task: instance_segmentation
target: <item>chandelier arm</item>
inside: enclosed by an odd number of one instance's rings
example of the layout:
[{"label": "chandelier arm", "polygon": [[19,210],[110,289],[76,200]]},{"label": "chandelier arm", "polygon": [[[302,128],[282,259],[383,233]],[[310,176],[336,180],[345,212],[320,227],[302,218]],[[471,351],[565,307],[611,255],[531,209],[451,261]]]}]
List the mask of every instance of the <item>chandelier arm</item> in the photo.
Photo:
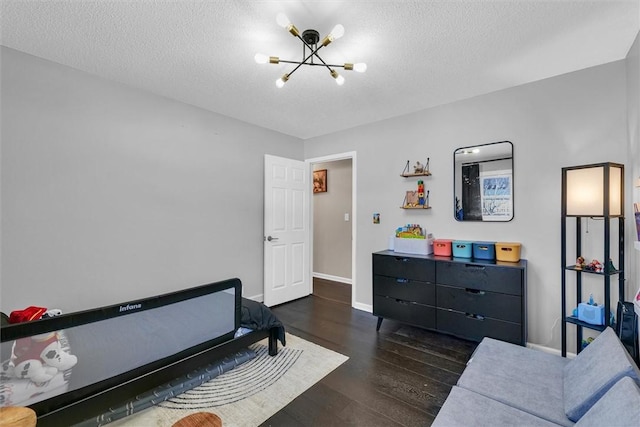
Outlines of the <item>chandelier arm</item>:
[{"label": "chandelier arm", "polygon": [[[300,66],[305,65],[320,65],[325,66],[329,71],[333,71],[332,70],[316,53],[322,46],[320,46],[311,53],[305,58],[304,58],[302,62],[288,61],[279,60],[282,62],[295,63],[298,65],[288,74],[289,78]],[[315,64],[307,62],[310,58],[315,55],[324,63],[322,64]],[[308,46],[308,44],[301,38],[300,38],[303,42],[304,44]],[[312,49],[309,46],[310,50]]]},{"label": "chandelier arm", "polygon": [[289,77],[299,68],[305,63],[303,61],[302,63],[298,63],[298,64],[291,72],[287,73]]},{"label": "chandelier arm", "polygon": [[328,67],[337,68],[345,68],[343,64],[324,64],[316,63],[304,62],[296,61],[284,60],[280,59],[279,62],[282,63],[286,63],[303,65],[316,66]]},{"label": "chandelier arm", "polygon": [[[321,44],[321,45],[314,50],[311,45],[310,45],[299,35],[297,35],[297,39],[298,37],[302,42],[312,53],[306,58],[305,58],[303,62],[306,62],[309,58],[309,57],[313,56],[317,57],[328,70],[331,71],[331,67],[328,65],[326,63],[317,53],[324,45]],[[320,65],[322,64],[318,64],[316,65]]]}]

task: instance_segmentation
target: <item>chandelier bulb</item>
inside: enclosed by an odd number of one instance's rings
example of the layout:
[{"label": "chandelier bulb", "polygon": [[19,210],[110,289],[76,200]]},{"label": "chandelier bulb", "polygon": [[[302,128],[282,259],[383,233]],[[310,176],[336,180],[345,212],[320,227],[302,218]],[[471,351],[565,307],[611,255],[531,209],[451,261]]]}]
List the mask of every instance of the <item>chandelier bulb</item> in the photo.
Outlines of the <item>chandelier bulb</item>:
[{"label": "chandelier bulb", "polygon": [[337,24],[332,30],[330,34],[331,38],[332,36],[332,41],[340,38],[344,35],[345,31],[344,27],[340,24]]},{"label": "chandelier bulb", "polygon": [[327,36],[322,40],[321,44],[324,48],[326,46],[335,40],[343,36],[345,31],[343,26],[341,24],[337,24]]},{"label": "chandelier bulb", "polygon": [[278,13],[276,17],[276,21],[278,25],[284,28],[287,28],[291,23],[287,16],[283,13],[282,12]]},{"label": "chandelier bulb", "polygon": [[259,64],[265,64],[269,61],[269,57],[267,55],[260,53],[256,53],[256,54],[254,57],[255,62]]},{"label": "chandelier bulb", "polygon": [[357,72],[363,73],[367,70],[367,66],[366,63],[357,63],[353,65],[353,70]]},{"label": "chandelier bulb", "polygon": [[284,74],[282,77],[276,80],[276,85],[278,88],[282,88],[289,78],[289,74]]},{"label": "chandelier bulb", "polygon": [[339,86],[343,85],[345,80],[343,76],[339,75],[335,70],[331,69],[330,73],[332,77],[336,80],[336,82]]},{"label": "chandelier bulb", "polygon": [[291,23],[287,16],[283,13],[278,13],[277,18],[276,16],[276,21],[280,26],[284,28],[288,31],[295,37],[299,36],[299,31],[295,26],[293,23]]}]

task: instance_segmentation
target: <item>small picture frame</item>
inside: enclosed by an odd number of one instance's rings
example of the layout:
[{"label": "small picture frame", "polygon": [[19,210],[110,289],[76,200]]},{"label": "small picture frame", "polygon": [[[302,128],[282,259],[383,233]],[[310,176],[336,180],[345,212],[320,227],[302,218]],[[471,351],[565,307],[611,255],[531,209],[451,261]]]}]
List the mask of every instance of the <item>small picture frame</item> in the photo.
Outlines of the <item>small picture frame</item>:
[{"label": "small picture frame", "polygon": [[318,193],[327,192],[327,169],[313,171],[313,193]]}]

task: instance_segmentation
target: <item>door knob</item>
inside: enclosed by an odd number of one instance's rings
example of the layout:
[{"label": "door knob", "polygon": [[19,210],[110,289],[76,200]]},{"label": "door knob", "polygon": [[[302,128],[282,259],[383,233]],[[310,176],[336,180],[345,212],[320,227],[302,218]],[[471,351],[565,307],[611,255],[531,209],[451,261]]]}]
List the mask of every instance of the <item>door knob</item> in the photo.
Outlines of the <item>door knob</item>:
[{"label": "door knob", "polygon": [[271,236],[269,236],[265,239],[270,242],[273,241],[278,240],[278,238],[275,238]]}]

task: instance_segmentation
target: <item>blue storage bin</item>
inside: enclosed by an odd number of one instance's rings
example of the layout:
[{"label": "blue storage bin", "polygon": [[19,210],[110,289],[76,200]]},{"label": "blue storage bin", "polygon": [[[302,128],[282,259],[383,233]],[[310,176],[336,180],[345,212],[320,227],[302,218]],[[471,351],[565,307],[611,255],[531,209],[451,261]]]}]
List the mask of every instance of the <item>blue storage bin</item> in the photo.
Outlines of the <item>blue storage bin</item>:
[{"label": "blue storage bin", "polygon": [[472,258],[472,241],[457,240],[452,241],[452,249],[453,257],[468,258]]},{"label": "blue storage bin", "polygon": [[473,258],[477,259],[488,260],[494,261],[496,257],[495,246],[495,242],[484,242],[481,241],[477,242],[473,242],[472,246],[473,248]]}]

